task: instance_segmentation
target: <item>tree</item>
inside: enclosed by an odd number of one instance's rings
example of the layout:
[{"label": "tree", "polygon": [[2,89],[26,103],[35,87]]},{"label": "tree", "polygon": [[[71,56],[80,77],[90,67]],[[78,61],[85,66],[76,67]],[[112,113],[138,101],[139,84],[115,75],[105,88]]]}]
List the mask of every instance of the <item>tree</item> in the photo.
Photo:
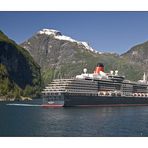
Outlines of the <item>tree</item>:
[{"label": "tree", "polygon": [[27,85],[24,90],[23,92],[24,96],[29,96],[33,95],[34,91],[32,87],[29,85]]}]

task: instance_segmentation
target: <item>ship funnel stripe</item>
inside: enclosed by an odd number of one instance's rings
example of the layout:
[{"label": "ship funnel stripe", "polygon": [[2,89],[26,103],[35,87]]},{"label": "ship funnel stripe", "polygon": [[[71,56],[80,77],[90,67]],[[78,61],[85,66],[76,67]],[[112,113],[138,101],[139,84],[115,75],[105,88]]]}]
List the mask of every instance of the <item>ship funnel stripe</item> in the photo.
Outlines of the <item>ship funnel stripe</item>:
[{"label": "ship funnel stripe", "polygon": [[98,62],[97,67],[104,67],[103,63],[99,63]]}]

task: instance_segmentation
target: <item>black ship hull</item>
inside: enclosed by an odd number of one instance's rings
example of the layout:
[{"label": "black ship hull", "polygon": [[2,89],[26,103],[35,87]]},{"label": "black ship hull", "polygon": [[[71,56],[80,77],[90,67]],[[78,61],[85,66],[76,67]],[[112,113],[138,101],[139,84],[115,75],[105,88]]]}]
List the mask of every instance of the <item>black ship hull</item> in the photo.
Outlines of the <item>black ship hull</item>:
[{"label": "black ship hull", "polygon": [[125,96],[127,97],[122,96],[118,97],[120,96],[91,96],[75,95],[77,96],[73,95],[69,95],[65,94],[64,97],[64,105],[63,105],[64,107],[77,106],[131,106],[144,105],[148,105],[148,97],[129,97]]}]

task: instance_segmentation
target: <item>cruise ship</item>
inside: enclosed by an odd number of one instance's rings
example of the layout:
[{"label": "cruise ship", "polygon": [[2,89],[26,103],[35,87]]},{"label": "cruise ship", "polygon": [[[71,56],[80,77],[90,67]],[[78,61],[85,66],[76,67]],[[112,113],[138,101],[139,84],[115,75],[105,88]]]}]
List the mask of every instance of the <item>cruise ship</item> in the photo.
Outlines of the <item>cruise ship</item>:
[{"label": "cruise ship", "polygon": [[110,73],[105,73],[104,70],[104,66],[102,63],[98,63],[93,73],[87,73],[87,69],[85,67],[82,74],[70,79],[54,79],[51,83],[46,86],[42,92],[43,100],[43,106],[48,107],[60,107],[81,106],[115,106],[148,105],[148,84],[147,82],[145,73],[144,72],[143,79],[136,82],[130,81],[131,80],[126,80],[124,76],[120,76],[118,73],[118,70],[114,71],[110,71]]}]

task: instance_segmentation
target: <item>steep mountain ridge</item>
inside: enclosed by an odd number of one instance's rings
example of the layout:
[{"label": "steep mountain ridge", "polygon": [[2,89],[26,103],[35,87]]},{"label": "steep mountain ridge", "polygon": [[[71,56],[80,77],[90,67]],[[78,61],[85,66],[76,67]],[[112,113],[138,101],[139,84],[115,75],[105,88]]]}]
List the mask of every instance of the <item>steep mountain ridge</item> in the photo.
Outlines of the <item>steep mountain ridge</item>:
[{"label": "steep mountain ridge", "polygon": [[128,58],[128,60],[130,60],[132,62],[136,62],[146,64],[148,63],[148,41],[137,45],[133,47],[125,53],[121,55],[124,57]]},{"label": "steep mountain ridge", "polygon": [[97,51],[93,49],[85,42],[80,42],[73,39],[64,35],[63,35],[58,31],[50,29],[44,29],[40,31],[39,31],[32,37],[25,42],[21,44],[21,46],[27,49],[31,54],[37,63],[44,69],[47,67],[53,67],[60,64],[61,63],[66,63],[70,60],[74,62],[72,63],[77,62],[73,59],[75,54],[77,53],[77,50],[81,50],[82,52],[86,50],[93,53],[97,53]]},{"label": "steep mountain ridge", "polygon": [[[0,61],[1,73],[0,71],[1,79],[2,83],[0,83],[0,96],[5,96],[9,97],[10,96],[17,97],[13,94],[15,94],[15,91],[17,91],[17,96],[24,95],[30,95],[24,92],[26,88],[26,91],[34,91],[34,93],[38,90],[40,89],[41,81],[40,73],[40,69],[39,65],[35,63],[33,59],[28,52],[23,48],[18,45],[13,41],[6,36],[1,30],[0,33]],[[7,94],[9,91],[9,95]]]},{"label": "steep mountain ridge", "polygon": [[129,61],[129,63],[134,63],[135,65],[135,68],[137,68],[136,66],[140,66],[141,68],[141,69],[138,70],[140,71],[142,69],[142,72],[145,72],[147,75],[147,79],[148,77],[148,41],[145,42],[140,44],[139,44],[133,47],[125,53],[120,56],[122,57]]}]

